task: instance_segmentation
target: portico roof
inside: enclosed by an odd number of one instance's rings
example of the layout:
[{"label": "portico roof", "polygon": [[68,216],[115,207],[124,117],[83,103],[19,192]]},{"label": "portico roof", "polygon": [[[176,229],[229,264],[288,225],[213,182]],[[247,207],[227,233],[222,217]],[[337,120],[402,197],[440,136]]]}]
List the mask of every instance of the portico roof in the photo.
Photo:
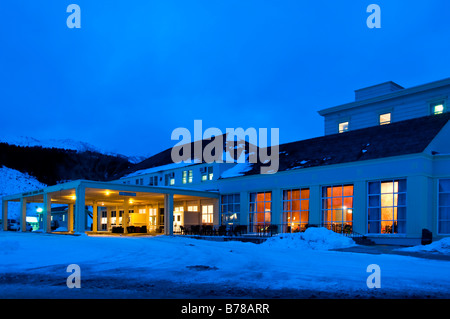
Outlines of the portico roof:
[{"label": "portico roof", "polygon": [[77,180],[69,182],[55,185],[33,191],[4,196],[1,200],[8,201],[20,201],[21,198],[27,198],[27,201],[34,202],[43,202],[44,198],[44,194],[52,194],[52,203],[67,204],[75,202],[76,197],[76,189],[81,188],[85,189],[85,194],[86,204],[95,201],[111,205],[123,203],[124,198],[136,198],[135,205],[150,200],[162,200],[165,194],[174,196],[174,200],[187,200],[200,197],[207,198],[218,198],[219,194],[216,192],[164,186],[149,186],[133,185],[118,183],[90,181],[86,180]]}]

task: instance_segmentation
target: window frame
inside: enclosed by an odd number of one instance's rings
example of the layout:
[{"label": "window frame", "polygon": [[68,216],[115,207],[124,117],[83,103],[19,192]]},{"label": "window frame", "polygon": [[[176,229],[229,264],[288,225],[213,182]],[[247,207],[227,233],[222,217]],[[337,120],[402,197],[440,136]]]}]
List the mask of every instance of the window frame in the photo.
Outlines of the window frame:
[{"label": "window frame", "polygon": [[[440,210],[442,207],[449,208],[450,210],[450,206],[441,206],[440,203],[440,199],[441,193],[446,194],[450,194],[450,192],[440,192],[440,184],[441,180],[448,180],[450,183],[450,177],[446,178],[440,178],[438,179],[437,188],[437,219],[436,217],[437,223],[436,228],[438,236],[439,235],[449,235],[450,233],[450,231],[447,233],[440,232],[440,225],[439,225],[441,221],[440,216]],[[445,219],[444,221],[450,223],[450,219]]]},{"label": "window frame", "polygon": [[[321,185],[321,226],[331,230],[338,233],[348,232],[352,233],[353,231],[354,202],[355,191],[355,187],[353,183],[343,183],[343,184]],[[342,194],[339,196],[333,196],[333,189],[338,187],[342,187]],[[335,209],[333,201],[335,199],[341,199],[342,204],[340,209]],[[344,192],[344,187],[351,186],[352,188],[352,196],[346,196]],[[341,210],[342,218],[338,220],[334,220],[333,216],[336,210]],[[344,204],[346,198],[351,198],[352,205],[350,209]],[[331,188],[331,196],[323,196],[325,188]],[[351,214],[351,220],[349,221],[344,219],[344,214]],[[329,198],[331,206],[326,208],[324,206],[324,202],[326,199],[327,203]],[[330,221],[324,219],[324,214],[331,214]],[[347,225],[350,224],[350,231],[348,231]],[[347,212],[343,213],[346,208]],[[351,213],[347,211],[351,209]],[[328,190],[326,193],[328,194]],[[345,209],[342,207],[346,207]],[[336,225],[340,225],[339,227]]]},{"label": "window frame", "polygon": [[[272,190],[268,191],[262,191],[250,192],[248,193],[249,199],[248,203],[249,205],[249,212],[248,210],[249,218],[249,228],[251,232],[259,232],[264,230],[272,224]],[[262,212],[258,212],[258,204],[262,204],[265,210]],[[263,222],[258,222],[258,214],[264,214]],[[263,194],[263,201],[258,201],[258,194]],[[252,201],[252,197],[253,193],[255,196],[255,201]],[[266,210],[266,205],[269,204],[269,211]],[[270,194],[270,199],[266,200],[268,194]],[[267,214],[269,218],[267,222]],[[253,210],[251,209],[253,204]],[[253,230],[256,229],[256,231]]]},{"label": "window frame", "polygon": [[[282,220],[283,232],[288,233],[298,232],[303,232],[306,230],[306,226],[309,222],[310,203],[311,195],[310,197],[311,192],[309,187],[302,187],[296,188],[283,189],[281,194],[282,198]],[[293,219],[293,213],[297,212],[299,213],[299,222],[292,222]],[[299,199],[292,199],[292,192],[299,190]],[[298,200],[299,210],[293,210],[293,202]],[[302,191],[308,191],[308,198],[302,198]],[[308,209],[302,209],[302,202],[308,202]],[[291,197],[285,200],[285,192],[291,192]],[[304,213],[306,214],[306,222],[302,222],[302,218]],[[294,226],[298,226],[298,231],[293,231],[293,227],[292,223]],[[290,204],[289,205],[290,209],[286,210],[286,203]],[[291,222],[288,222],[286,217],[288,217],[287,214],[289,214],[289,218]],[[290,231],[288,232],[287,230],[290,226]]]},{"label": "window frame", "polygon": [[[406,235],[407,219],[407,190],[408,192],[407,183],[407,177],[400,177],[402,178],[385,179],[375,180],[371,180],[366,182],[366,198],[367,202],[366,209],[366,217],[367,221],[366,225],[367,229],[366,233],[371,236],[375,235],[380,236],[402,236]],[[392,195],[393,202],[392,206],[382,206],[382,195],[388,195]],[[392,193],[383,193],[381,183],[392,182],[393,186]],[[390,208],[392,207],[392,219],[382,219],[382,208]],[[393,222],[391,228],[392,232],[383,233],[382,222],[387,222],[389,221]],[[370,183],[380,183],[380,189],[379,193],[370,193]],[[369,219],[370,208],[375,209],[379,209],[379,219]],[[399,191],[399,186],[396,192],[394,187],[396,181],[404,181],[405,185],[405,191]],[[369,224],[372,223],[379,222],[380,232],[370,232]],[[371,201],[370,197],[379,197],[378,201],[380,201],[378,205],[371,206],[370,201]],[[398,208],[404,208],[404,219],[399,219],[398,216]],[[405,230],[402,232],[398,232],[399,226],[399,222],[404,222],[403,229]],[[399,195],[404,195],[404,204],[399,204]],[[395,221],[397,224],[397,232],[394,232],[395,228]],[[397,195],[397,205],[394,205],[395,198]],[[395,214],[397,215],[397,219],[394,219]],[[397,209],[397,212],[395,213],[395,209]]]},{"label": "window frame", "polygon": [[[240,199],[241,193],[231,193],[229,194],[222,194],[220,200],[220,219],[221,225],[240,225],[240,211],[241,213]],[[230,223],[231,218],[229,217],[235,215],[236,215],[234,219]],[[232,207],[231,212],[227,207]],[[225,207],[228,209],[225,213],[224,210]],[[228,198],[225,203],[224,197]],[[232,199],[232,201],[229,200],[230,196]],[[223,218],[227,216],[228,218]]]},{"label": "window frame", "polygon": [[[344,120],[346,121],[339,121],[338,124],[338,132],[339,134],[347,132],[350,130],[350,121],[348,120]],[[346,129],[343,128],[341,131],[341,125],[343,124],[347,124]]]},{"label": "window frame", "polygon": [[[392,122],[392,112],[386,112],[378,114],[378,124],[380,125],[384,125],[391,124]],[[383,121],[382,123],[381,117],[386,115],[389,115],[389,121]]]}]

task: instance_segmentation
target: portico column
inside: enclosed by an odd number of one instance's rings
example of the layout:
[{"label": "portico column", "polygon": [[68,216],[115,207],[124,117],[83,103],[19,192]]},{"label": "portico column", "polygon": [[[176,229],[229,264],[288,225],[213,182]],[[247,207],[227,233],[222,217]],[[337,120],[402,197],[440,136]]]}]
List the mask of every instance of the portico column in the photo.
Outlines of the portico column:
[{"label": "portico column", "polygon": [[97,232],[98,230],[98,206],[96,201],[94,201],[93,204],[93,219],[92,230],[93,232]]},{"label": "portico column", "polygon": [[74,204],[70,203],[69,205],[68,203],[68,231],[71,233],[73,233],[74,229]]},{"label": "portico column", "polygon": [[128,228],[129,222],[128,224],[129,212],[129,200],[128,198],[124,200],[124,210],[122,218],[122,225],[124,233],[124,234],[128,233],[127,226]]},{"label": "portico column", "polygon": [[21,220],[21,231],[24,232],[26,231],[26,205],[27,201],[25,197],[24,199],[23,196],[20,200],[20,210]]},{"label": "portico column", "polygon": [[8,225],[7,221],[8,217],[8,201],[4,200],[2,200],[2,212],[3,230],[6,231],[7,231],[7,227]]},{"label": "portico column", "polygon": [[165,235],[173,235],[173,194],[165,194],[164,197],[164,231]]},{"label": "portico column", "polygon": [[109,231],[111,227],[111,208],[109,207],[107,207],[107,231]]},{"label": "portico column", "polygon": [[146,227],[148,233],[149,231],[149,205],[145,205],[145,215]]},{"label": "portico column", "polygon": [[86,230],[85,215],[86,215],[85,208],[85,187],[83,186],[78,186],[76,189],[76,196],[74,214],[75,220],[74,224],[75,232],[83,232]]},{"label": "portico column", "polygon": [[43,231],[47,233],[51,233],[51,194],[47,193],[44,193],[43,198]]}]

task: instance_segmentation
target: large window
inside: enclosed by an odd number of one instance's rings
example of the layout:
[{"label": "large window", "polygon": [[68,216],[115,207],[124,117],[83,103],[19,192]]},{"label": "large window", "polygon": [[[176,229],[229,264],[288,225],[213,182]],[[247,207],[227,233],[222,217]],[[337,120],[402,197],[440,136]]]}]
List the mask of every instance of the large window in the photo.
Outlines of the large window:
[{"label": "large window", "polygon": [[368,183],[368,233],[389,234],[406,233],[406,179],[400,179],[398,180],[376,181]]},{"label": "large window", "polygon": [[214,206],[212,205],[203,205],[202,208],[202,224],[213,224],[213,210]]},{"label": "large window", "polygon": [[438,224],[438,234],[450,234],[450,179],[441,179],[439,182],[439,201]]},{"label": "large window", "polygon": [[330,186],[322,187],[322,226],[339,233],[345,232],[346,233],[352,233],[353,201],[353,185],[337,185],[335,186]]},{"label": "large window", "polygon": [[107,216],[107,212],[108,211],[105,210],[101,211],[101,229],[103,230],[107,230],[107,221],[108,223]]},{"label": "large window", "polygon": [[251,193],[250,196],[249,211],[250,231],[255,232],[260,232],[265,230],[270,225],[271,221],[271,191],[265,192]]},{"label": "large window", "polygon": [[283,219],[284,223],[283,228],[283,232],[294,232],[305,231],[306,225],[308,223],[309,209],[309,189],[301,189],[283,190]]},{"label": "large window", "polygon": [[234,225],[239,224],[240,214],[240,194],[238,193],[235,194],[222,195],[221,200],[221,221],[222,225]]}]

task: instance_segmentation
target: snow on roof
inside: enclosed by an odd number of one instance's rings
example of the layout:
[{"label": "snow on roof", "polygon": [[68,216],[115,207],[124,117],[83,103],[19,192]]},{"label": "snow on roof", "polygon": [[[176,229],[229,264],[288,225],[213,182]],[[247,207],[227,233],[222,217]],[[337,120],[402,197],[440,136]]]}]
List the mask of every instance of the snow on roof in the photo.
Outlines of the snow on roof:
[{"label": "snow on roof", "polygon": [[243,176],[245,172],[246,172],[252,169],[252,164],[247,162],[248,163],[237,163],[236,165],[229,169],[225,171],[221,174],[220,178],[228,178],[240,176]]},{"label": "snow on roof", "polygon": [[200,164],[199,162],[195,161],[191,162],[184,163],[186,162],[175,163],[172,163],[141,170],[136,171],[130,174],[124,176],[123,178],[138,176],[148,174],[159,172],[167,170],[180,168],[189,166],[194,165]]}]

